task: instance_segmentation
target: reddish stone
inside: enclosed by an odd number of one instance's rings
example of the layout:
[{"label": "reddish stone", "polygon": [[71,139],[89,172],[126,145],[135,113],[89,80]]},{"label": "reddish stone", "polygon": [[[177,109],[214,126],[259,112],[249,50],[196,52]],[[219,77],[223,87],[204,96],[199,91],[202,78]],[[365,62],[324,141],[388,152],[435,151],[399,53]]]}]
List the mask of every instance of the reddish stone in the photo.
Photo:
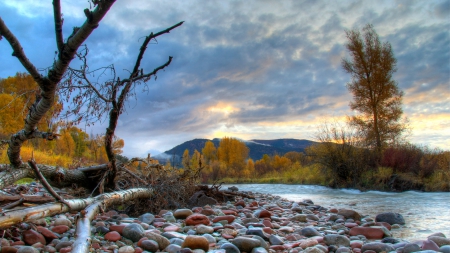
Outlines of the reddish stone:
[{"label": "reddish stone", "polygon": [[31,229],[23,231],[22,235],[23,237],[23,241],[28,245],[32,245],[38,242],[40,242],[45,245],[46,243],[46,241],[43,235],[36,231]]},{"label": "reddish stone", "polygon": [[363,244],[363,242],[361,241],[352,241],[351,240],[350,245],[352,249],[358,248],[362,248]]},{"label": "reddish stone", "polygon": [[161,227],[166,223],[164,222],[153,222],[152,224],[156,227]]},{"label": "reddish stone", "polygon": [[61,253],[70,253],[72,249],[72,247],[70,246],[62,248],[58,251]]},{"label": "reddish stone", "polygon": [[140,239],[137,244],[138,247],[141,247],[142,241],[147,240],[148,240],[148,237],[144,237]]},{"label": "reddish stone", "polygon": [[[356,248],[352,249],[353,253],[361,253],[361,249],[359,248]],[[364,252],[369,252],[367,251],[366,251]]]},{"label": "reddish stone", "polygon": [[352,227],[349,233],[351,235],[349,236],[363,235],[368,239],[381,239],[384,237],[384,233],[382,229],[381,228],[365,227]]},{"label": "reddish stone", "polygon": [[175,225],[171,225],[166,227],[163,229],[165,232],[174,232],[179,230],[181,228]]},{"label": "reddish stone", "polygon": [[423,240],[422,249],[424,250],[428,250],[439,251],[440,249],[439,247],[434,241],[430,240],[425,240],[424,242]]},{"label": "reddish stone", "polygon": [[156,218],[152,221],[155,222],[164,222],[167,221],[163,218]]},{"label": "reddish stone", "polygon": [[277,251],[284,251],[286,249],[284,245],[273,245],[269,247],[271,248],[270,249]]},{"label": "reddish stone", "polygon": [[195,207],[191,210],[195,213],[199,213],[204,209],[201,207]]},{"label": "reddish stone", "polygon": [[228,240],[230,239],[234,239],[234,236],[227,234],[223,233],[222,236],[224,238]]},{"label": "reddish stone", "polygon": [[37,242],[39,243],[36,243],[32,245],[31,246],[35,248],[42,248],[46,245],[41,244],[43,243]]},{"label": "reddish stone", "polygon": [[271,218],[271,213],[267,210],[261,210],[260,214],[259,212],[259,217],[257,218]]},{"label": "reddish stone", "polygon": [[165,215],[163,214],[165,214],[169,211],[167,210],[160,210],[160,211],[158,215],[162,217]]},{"label": "reddish stone", "polygon": [[141,249],[143,248],[137,247],[133,250],[135,250],[135,253],[141,253],[145,250]]},{"label": "reddish stone", "polygon": [[19,250],[15,247],[11,246],[4,246],[2,247],[1,248],[1,253],[15,253]]},{"label": "reddish stone", "polygon": [[334,213],[338,213],[339,212],[338,209],[334,208],[333,208],[329,210],[329,212]]},{"label": "reddish stone", "polygon": [[115,231],[119,233],[120,234],[122,234],[122,232],[124,228],[127,225],[123,224],[119,224],[121,225],[110,225],[109,228],[110,231]]},{"label": "reddish stone", "polygon": [[237,212],[233,210],[222,210],[222,212],[226,215],[230,215],[237,216]]},{"label": "reddish stone", "polygon": [[203,209],[200,213],[200,214],[208,216],[210,215],[214,215],[215,213],[213,209],[209,208],[207,208]]},{"label": "reddish stone", "polygon": [[213,219],[213,223],[215,223],[223,220],[227,220],[230,225],[235,219],[235,216],[230,215],[226,215],[224,216],[218,216]]},{"label": "reddish stone", "polygon": [[110,241],[115,242],[121,239],[121,235],[116,231],[111,231],[107,233],[106,233],[104,237],[106,241],[107,240]]},{"label": "reddish stone", "polygon": [[186,218],[185,222],[187,226],[193,226],[201,224],[208,225],[210,224],[210,222],[207,216],[204,216],[206,215],[196,213],[191,215]]},{"label": "reddish stone", "polygon": [[250,203],[250,206],[253,207],[257,207],[258,206],[258,202],[254,201]]},{"label": "reddish stone", "polygon": [[14,246],[19,245],[20,246],[25,245],[25,242],[21,241],[18,241],[10,243],[10,246]]},{"label": "reddish stone", "polygon": [[91,247],[95,249],[100,249],[100,244],[98,243],[93,243],[92,242]]},{"label": "reddish stone", "polygon": [[263,230],[265,233],[272,234],[274,233],[272,229],[269,227],[264,227]]},{"label": "reddish stone", "polygon": [[391,225],[389,223],[385,222],[376,222],[375,224],[378,226],[383,226],[387,228],[389,230],[391,230]]},{"label": "reddish stone", "polygon": [[106,213],[104,214],[107,216],[112,218],[114,216],[120,214],[118,212],[114,210],[111,210]]},{"label": "reddish stone", "polygon": [[37,231],[42,234],[45,238],[50,240],[55,239],[56,239],[59,237],[53,233],[53,232],[46,228],[41,226],[37,226]]},{"label": "reddish stone", "polygon": [[233,205],[238,206],[240,206],[245,207],[246,205],[244,201],[245,200],[241,200],[237,202]]},{"label": "reddish stone", "polygon": [[345,223],[344,226],[348,228],[352,228],[358,226],[358,224],[357,223],[349,222],[347,223]]},{"label": "reddish stone", "polygon": [[268,220],[264,219],[266,220],[263,220],[262,224],[266,227],[273,228],[273,224]]},{"label": "reddish stone", "polygon": [[61,234],[64,233],[69,230],[69,227],[65,225],[58,225],[56,226],[55,226],[51,229],[53,232]]}]

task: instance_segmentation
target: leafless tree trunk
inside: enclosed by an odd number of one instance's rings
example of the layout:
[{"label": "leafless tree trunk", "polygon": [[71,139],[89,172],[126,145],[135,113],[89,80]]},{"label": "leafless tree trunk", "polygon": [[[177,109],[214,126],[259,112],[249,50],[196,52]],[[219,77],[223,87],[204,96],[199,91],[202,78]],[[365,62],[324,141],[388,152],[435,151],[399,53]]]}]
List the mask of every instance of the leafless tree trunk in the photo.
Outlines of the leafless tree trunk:
[{"label": "leafless tree trunk", "polygon": [[115,0],[110,0],[98,1],[94,10],[85,9],[85,13],[87,17],[85,23],[80,27],[75,27],[71,36],[68,38],[66,43],[64,43],[62,33],[62,25],[60,0],[54,0],[53,4],[55,24],[55,32],[58,51],[58,56],[56,60],[46,76],[42,75],[27,57],[19,41],[9,29],[0,16],[0,40],[3,36],[9,43],[13,50],[12,55],[16,57],[35,80],[40,88],[40,93],[39,97],[31,107],[25,120],[25,124],[23,129],[12,135],[9,141],[8,156],[11,163],[16,168],[22,164],[20,153],[21,147],[26,140],[33,138],[43,138],[51,140],[52,133],[45,133],[41,132],[37,129],[37,125],[47,112],[52,107],[55,97],[57,85],[61,80],[69,65],[81,44],[88,38],[94,29],[98,27],[99,23],[109,10],[112,5],[114,4]]}]

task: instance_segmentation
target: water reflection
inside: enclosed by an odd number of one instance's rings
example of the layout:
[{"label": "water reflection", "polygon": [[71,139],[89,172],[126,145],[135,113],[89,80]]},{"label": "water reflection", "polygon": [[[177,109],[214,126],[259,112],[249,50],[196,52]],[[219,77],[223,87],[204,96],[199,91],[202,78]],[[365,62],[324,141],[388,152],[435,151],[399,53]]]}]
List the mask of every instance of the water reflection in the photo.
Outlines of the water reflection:
[{"label": "water reflection", "polygon": [[[424,239],[429,235],[436,232],[441,232],[450,237],[450,192],[427,193],[412,191],[397,193],[373,191],[362,192],[358,190],[350,189],[341,189],[337,190],[321,186],[301,185],[267,184],[243,184],[236,186],[242,191],[249,191],[274,194],[293,201],[300,201],[304,199],[311,199],[314,203],[328,208],[332,207],[337,208],[350,208],[359,212],[363,215],[367,215],[373,218],[378,214],[384,212],[394,212],[402,214],[406,222],[405,228],[392,230],[394,236],[408,240]],[[232,185],[223,185],[224,189]]]}]

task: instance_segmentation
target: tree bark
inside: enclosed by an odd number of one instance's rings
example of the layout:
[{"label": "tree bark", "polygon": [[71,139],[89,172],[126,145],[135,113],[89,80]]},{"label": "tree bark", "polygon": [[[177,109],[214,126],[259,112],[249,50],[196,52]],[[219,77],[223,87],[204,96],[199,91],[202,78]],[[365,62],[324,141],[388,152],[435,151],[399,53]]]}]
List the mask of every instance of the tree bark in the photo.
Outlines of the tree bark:
[{"label": "tree bark", "polygon": [[68,206],[62,203],[55,202],[44,205],[18,210],[5,211],[1,217],[0,215],[0,229],[5,229],[21,222],[31,222],[37,219],[43,218],[71,211],[79,211],[94,203],[98,203],[105,206],[105,208],[110,205],[120,203],[122,202],[139,198],[150,198],[153,194],[153,189],[149,188],[135,188],[126,190],[102,194],[93,198],[79,199],[65,200],[70,205]]}]

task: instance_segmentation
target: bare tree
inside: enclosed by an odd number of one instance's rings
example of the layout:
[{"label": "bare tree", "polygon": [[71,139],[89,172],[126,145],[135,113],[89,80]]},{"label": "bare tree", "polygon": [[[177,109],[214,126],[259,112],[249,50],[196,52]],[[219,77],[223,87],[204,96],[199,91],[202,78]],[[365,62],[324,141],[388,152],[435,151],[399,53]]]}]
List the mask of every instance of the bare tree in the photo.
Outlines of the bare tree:
[{"label": "bare tree", "polygon": [[22,164],[20,153],[21,148],[24,142],[33,138],[41,138],[50,140],[54,139],[55,134],[47,132],[42,132],[37,129],[38,123],[46,114],[54,104],[55,97],[58,83],[62,80],[64,74],[68,68],[78,49],[86,40],[90,35],[115,2],[115,0],[111,0],[93,1],[94,5],[94,10],[85,9],[86,20],[81,27],[75,27],[71,35],[64,43],[63,32],[63,23],[60,0],[53,0],[55,35],[58,55],[52,66],[49,69],[46,75],[41,74],[35,66],[27,57],[19,41],[0,17],[0,39],[5,38],[10,45],[13,51],[12,56],[16,57],[37,83],[39,86],[40,92],[35,102],[29,110],[23,129],[12,135],[9,140],[8,155],[10,162],[15,168]]},{"label": "bare tree", "polygon": [[[148,73],[141,67],[141,63],[148,45],[153,40],[159,36],[169,32],[177,27],[181,26],[184,22],[180,22],[158,33],[152,33],[146,37],[140,48],[135,64],[128,77],[123,79],[117,76],[116,71],[113,65],[92,70],[90,70],[87,59],[89,51],[87,47],[82,48],[77,55],[82,63],[81,69],[70,69],[68,77],[60,86],[61,97],[71,100],[72,108],[65,113],[67,117],[74,116],[77,122],[84,121],[88,124],[94,123],[108,113],[108,125],[105,135],[105,146],[110,168],[108,172],[108,177],[103,177],[106,181],[102,181],[101,192],[103,189],[103,183],[107,183],[110,188],[117,188],[114,184],[118,169],[116,165],[116,159],[113,147],[113,139],[119,117],[123,112],[125,103],[131,96],[135,95],[134,91],[136,86],[141,84],[146,85],[149,80],[153,77],[156,79],[158,71],[162,70],[170,65],[173,57],[169,56],[168,61]],[[98,77],[106,78],[107,73],[111,73],[111,77],[105,81]],[[93,82],[94,75],[98,78]],[[76,95],[71,97],[71,93]]]},{"label": "bare tree", "polygon": [[364,134],[367,146],[373,147],[379,154],[388,142],[392,142],[399,138],[406,128],[405,124],[401,122],[401,117],[403,112],[401,107],[402,103],[403,92],[398,88],[397,83],[392,77],[396,69],[396,60],[389,42],[381,43],[378,35],[370,23],[363,28],[363,35],[357,30],[346,31],[346,35],[348,39],[346,46],[351,56],[351,59],[343,59],[342,64],[345,71],[351,75],[352,79],[346,86],[353,95],[353,100],[350,104],[351,109],[359,112],[360,114],[350,118],[351,124],[358,127]]}]

